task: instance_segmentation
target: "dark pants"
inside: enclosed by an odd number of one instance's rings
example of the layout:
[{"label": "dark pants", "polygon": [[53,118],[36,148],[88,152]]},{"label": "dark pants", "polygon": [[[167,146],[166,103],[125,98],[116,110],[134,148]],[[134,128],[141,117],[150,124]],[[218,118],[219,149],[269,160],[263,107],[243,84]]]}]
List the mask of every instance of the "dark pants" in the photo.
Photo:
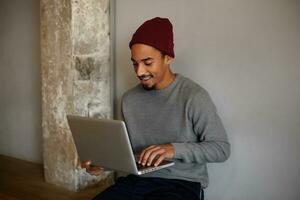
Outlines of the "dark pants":
[{"label": "dark pants", "polygon": [[152,178],[145,178],[133,175],[128,175],[130,176],[118,178],[115,184],[96,196],[93,200],[204,200],[204,194],[200,183],[174,179]]}]

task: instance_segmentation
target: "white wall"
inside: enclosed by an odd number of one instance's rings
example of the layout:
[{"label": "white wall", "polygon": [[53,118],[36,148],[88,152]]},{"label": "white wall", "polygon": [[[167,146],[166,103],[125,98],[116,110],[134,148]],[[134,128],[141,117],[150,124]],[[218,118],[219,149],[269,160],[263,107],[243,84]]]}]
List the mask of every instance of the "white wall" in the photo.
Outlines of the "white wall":
[{"label": "white wall", "polygon": [[157,16],[167,16],[173,22],[175,35],[175,47],[176,59],[173,65],[175,71],[191,78],[207,89],[213,98],[228,133],[232,146],[232,155],[227,162],[220,164],[209,164],[210,180],[210,185],[206,191],[206,199],[211,200],[219,199],[226,200],[279,200],[283,199],[292,200],[300,199],[299,187],[300,183],[300,105],[300,1],[290,0],[193,0],[186,1],[176,0],[142,0],[116,0],[115,32],[116,36],[116,83],[117,111],[120,110],[120,98],[125,91],[137,83],[132,68],[128,43],[132,34],[141,23],[147,19]]},{"label": "white wall", "polygon": [[39,0],[1,0],[0,3],[0,154],[37,162],[42,162],[42,146],[41,123],[41,90],[39,34]]}]

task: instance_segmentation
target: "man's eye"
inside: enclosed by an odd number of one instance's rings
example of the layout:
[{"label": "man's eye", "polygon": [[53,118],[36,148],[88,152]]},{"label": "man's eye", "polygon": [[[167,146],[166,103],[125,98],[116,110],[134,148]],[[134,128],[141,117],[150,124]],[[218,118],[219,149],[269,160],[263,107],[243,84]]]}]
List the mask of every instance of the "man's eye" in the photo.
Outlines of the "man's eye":
[{"label": "man's eye", "polygon": [[151,63],[145,63],[146,66],[148,66],[152,65],[152,61]]}]

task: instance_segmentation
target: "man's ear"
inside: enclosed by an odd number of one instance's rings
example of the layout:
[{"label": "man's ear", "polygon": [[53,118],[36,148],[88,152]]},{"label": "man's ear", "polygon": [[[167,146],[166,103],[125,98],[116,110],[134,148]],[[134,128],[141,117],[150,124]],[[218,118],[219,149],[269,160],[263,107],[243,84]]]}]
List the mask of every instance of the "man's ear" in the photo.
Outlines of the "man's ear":
[{"label": "man's ear", "polygon": [[170,65],[174,58],[168,55],[165,55],[165,61],[167,65]]}]

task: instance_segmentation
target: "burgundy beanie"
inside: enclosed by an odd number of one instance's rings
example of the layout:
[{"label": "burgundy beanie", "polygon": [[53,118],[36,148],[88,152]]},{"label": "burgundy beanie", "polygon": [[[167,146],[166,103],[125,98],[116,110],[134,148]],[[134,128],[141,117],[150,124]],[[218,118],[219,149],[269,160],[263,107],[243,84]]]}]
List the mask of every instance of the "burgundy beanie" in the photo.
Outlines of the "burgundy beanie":
[{"label": "burgundy beanie", "polygon": [[130,49],[134,44],[139,43],[145,44],[153,47],[174,58],[175,56],[174,52],[173,33],[173,28],[171,22],[166,18],[155,17],[155,18],[149,20],[143,23],[136,31],[133,35],[131,40],[129,44]]}]

